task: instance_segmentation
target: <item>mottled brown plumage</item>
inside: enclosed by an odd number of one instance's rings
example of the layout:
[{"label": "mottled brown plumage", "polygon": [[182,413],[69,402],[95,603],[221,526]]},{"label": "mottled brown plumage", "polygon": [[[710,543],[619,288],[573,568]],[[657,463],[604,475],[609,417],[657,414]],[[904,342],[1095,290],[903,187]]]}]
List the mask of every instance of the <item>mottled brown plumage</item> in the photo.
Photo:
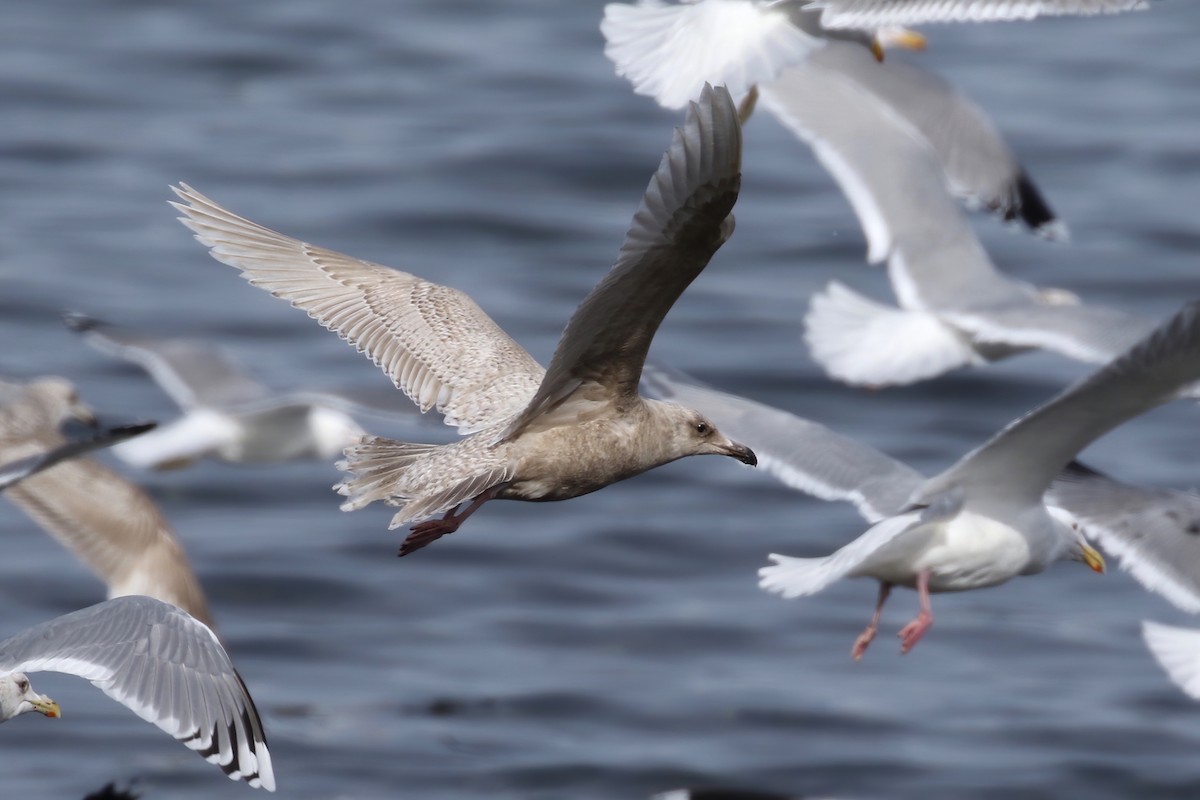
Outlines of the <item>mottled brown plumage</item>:
[{"label": "mottled brown plumage", "polygon": [[[441,447],[373,438],[347,449],[342,468],[354,473],[339,486],[349,511],[379,500],[402,507],[392,520],[392,528],[448,511],[445,517],[415,526],[402,555],[454,530],[484,502],[493,498],[540,501],[573,498],[689,454],[723,454],[754,464],[754,453],[723,436],[696,411],[639,397],[637,386],[650,342],[667,312],[733,230],[731,211],[739,190],[741,138],[736,110],[726,90],[706,88],[679,130],[649,186],[613,268],[580,305],[568,323],[548,369],[544,370],[462,292],[283,236],[235,215],[185,185],[176,188],[182,219],[217,260],[240,269],[247,280],[292,303],[368,355],[423,411],[435,407],[468,438]],[[456,515],[458,505],[473,500],[472,504]]]}]

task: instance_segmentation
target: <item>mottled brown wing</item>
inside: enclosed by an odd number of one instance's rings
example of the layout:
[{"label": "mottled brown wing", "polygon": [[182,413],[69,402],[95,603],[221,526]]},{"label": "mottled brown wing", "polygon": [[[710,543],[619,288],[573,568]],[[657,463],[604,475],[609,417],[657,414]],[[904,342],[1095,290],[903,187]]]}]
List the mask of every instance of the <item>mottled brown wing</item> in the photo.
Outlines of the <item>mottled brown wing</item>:
[{"label": "mottled brown wing", "polygon": [[[99,463],[88,459],[66,461],[26,479],[2,494],[77,557],[108,586],[110,596],[142,594],[176,605],[211,627],[212,619],[202,590],[176,537],[154,502],[137,486]],[[64,441],[55,433],[48,433],[36,440],[0,440],[0,460],[16,459],[50,449]]]},{"label": "mottled brown wing", "polygon": [[464,293],[397,270],[308,244],[262,227],[227,210],[183,183],[173,190],[184,202],[171,204],[185,216],[179,218],[218,261],[239,269],[248,281],[289,302],[356,347],[378,365],[423,412],[434,407],[464,434],[509,418],[523,409],[536,391],[545,371]]}]

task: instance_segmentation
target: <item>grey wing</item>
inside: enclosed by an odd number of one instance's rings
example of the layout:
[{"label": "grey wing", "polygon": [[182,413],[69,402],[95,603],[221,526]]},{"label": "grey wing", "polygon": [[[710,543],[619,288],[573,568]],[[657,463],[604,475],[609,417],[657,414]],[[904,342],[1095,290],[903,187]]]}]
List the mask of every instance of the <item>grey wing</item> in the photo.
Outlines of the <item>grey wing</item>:
[{"label": "grey wing", "polygon": [[[211,627],[212,622],[205,596],[182,548],[159,509],[143,490],[103,465],[87,458],[64,462],[28,478],[3,493],[9,499],[106,583],[110,597],[129,594],[149,595],[179,606]],[[19,445],[8,442],[0,453],[7,457],[45,451],[46,443],[26,442]]]},{"label": "grey wing", "polygon": [[952,191],[973,206],[982,206],[1008,220],[1021,219],[1028,227],[1049,238],[1066,238],[1066,228],[1056,217],[1036,186],[1022,168],[995,124],[980,107],[937,75],[902,61],[890,60],[880,63],[863,47],[841,42],[831,42],[810,57],[812,63],[839,71],[888,105],[889,109],[910,124],[929,144],[943,169]]},{"label": "grey wing", "polygon": [[618,400],[635,395],[649,345],[664,316],[733,231],[732,210],[739,191],[742,143],[737,111],[726,88],[705,86],[698,103],[691,103],[683,126],[675,131],[674,137],[647,189],[622,246],[616,264],[583,301],[567,324],[538,392],[504,436],[515,436],[536,418],[553,409],[585,383],[597,384],[610,399]]},{"label": "grey wing", "polygon": [[512,417],[528,404],[544,374],[537,362],[505,333],[466,294],[381,265],[370,263],[279,234],[230,212],[183,183],[173,189],[183,202],[171,204],[184,215],[180,219],[217,260],[239,269],[245,279],[298,307],[372,359],[423,412],[435,407],[464,434]]},{"label": "grey wing", "polygon": [[1200,612],[1200,496],[1175,490],[1140,487],[1123,483],[1076,463],[1071,465],[1055,479],[1046,496],[1047,502],[1068,511],[1079,524],[1085,535],[1118,559],[1122,567],[1129,572],[1147,589],[1160,594],[1185,611]]},{"label": "grey wing", "polygon": [[248,781],[251,786],[274,790],[274,776],[262,723],[251,697],[222,646],[210,629],[178,608],[148,597],[132,596],[113,599],[38,625],[0,642],[0,672],[55,671],[82,677],[147,721],[154,724],[220,767],[231,779]]},{"label": "grey wing", "polygon": [[831,28],[867,28],[939,22],[978,22],[1032,19],[1041,16],[1090,15],[1148,9],[1147,0],[817,0],[808,7],[823,9],[822,24]]},{"label": "grey wing", "polygon": [[72,440],[44,452],[15,459],[0,466],[0,492],[8,488],[26,478],[43,471],[62,461],[78,457],[88,452],[112,446],[153,429],[157,423],[138,423],[109,429],[83,439]]},{"label": "grey wing", "polygon": [[930,497],[956,486],[969,493],[979,489],[994,499],[1033,505],[1038,502],[1057,474],[1088,444],[1125,421],[1174,398],[1200,377],[1200,301],[1188,304],[1129,351],[1028,414],[1010,424],[943,474],[932,479],[918,491],[922,497]]},{"label": "grey wing", "polygon": [[270,395],[268,389],[245,372],[241,365],[218,347],[203,342],[172,338],[157,338],[137,334],[78,313],[69,312],[62,315],[68,327],[82,335],[86,343],[105,354],[134,363],[142,367],[179,406],[186,409],[202,406],[224,408],[262,400]]},{"label": "grey wing", "polygon": [[650,361],[643,375],[643,384],[656,396],[694,409],[705,415],[726,435],[750,447],[758,455],[759,465],[787,486],[824,500],[851,502],[867,520],[873,523],[901,512],[913,492],[926,479],[919,472],[870,447],[840,435],[819,424],[754,401],[706,387],[680,371]]},{"label": "grey wing", "polygon": [[1079,361],[1102,364],[1123,353],[1155,329],[1155,321],[1116,309],[1071,303],[1034,303],[1000,307],[976,307],[960,311],[943,313],[943,317],[957,328],[968,333],[977,344],[999,344],[1015,347],[1036,347],[1056,352]]},{"label": "grey wing", "polygon": [[816,63],[808,63],[785,70],[774,82],[760,86],[760,103],[812,148],[819,161],[830,171],[853,207],[867,239],[869,262],[887,261],[892,284],[903,307],[936,310],[1029,301],[1027,289],[997,272],[976,236],[967,215],[946,188],[946,177],[933,149],[915,128],[881,99],[838,70]]}]

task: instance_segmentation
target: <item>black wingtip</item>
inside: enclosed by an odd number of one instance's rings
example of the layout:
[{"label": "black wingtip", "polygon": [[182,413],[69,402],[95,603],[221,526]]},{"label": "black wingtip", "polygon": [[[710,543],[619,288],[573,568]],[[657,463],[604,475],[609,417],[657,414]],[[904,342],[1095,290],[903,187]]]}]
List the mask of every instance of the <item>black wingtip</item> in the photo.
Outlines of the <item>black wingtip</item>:
[{"label": "black wingtip", "polygon": [[1034,231],[1048,238],[1055,239],[1066,238],[1066,227],[1052,210],[1036,185],[1022,168],[1018,175],[1016,184],[1017,204],[1014,210],[1024,224]]},{"label": "black wingtip", "polygon": [[117,426],[110,429],[106,432],[108,436],[127,437],[132,437],[152,430],[157,427],[158,423],[154,421],[149,421]]}]

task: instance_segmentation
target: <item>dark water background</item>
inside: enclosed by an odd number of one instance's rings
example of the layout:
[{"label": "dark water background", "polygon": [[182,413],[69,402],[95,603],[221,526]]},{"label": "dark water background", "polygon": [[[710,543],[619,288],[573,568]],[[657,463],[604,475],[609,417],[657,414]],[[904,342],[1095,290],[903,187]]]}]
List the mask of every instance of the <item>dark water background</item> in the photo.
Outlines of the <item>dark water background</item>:
[{"label": "dark water background", "polygon": [[[856,666],[847,653],[874,603],[873,582],[845,582],[806,600],[786,602],[757,590],[754,573],[770,551],[824,555],[864,529],[852,510],[807,499],[728,459],[691,459],[567,504],[492,504],[458,534],[400,562],[386,509],[338,512],[330,464],[243,470],[210,463],[182,473],[141,475],[187,546],[235,659],[265,716],[283,798],[637,798],[679,785],[727,785],[866,798],[1184,797],[1200,795],[1200,709],[1169,685],[1139,640],[1140,619],[1187,620],[1118,571],[1100,579],[1073,564],[987,591],[935,598],[936,628],[905,658],[890,635],[916,611],[910,592],[894,598],[875,648]],[[96,407],[122,417],[170,417],[170,402],[140,373],[92,353],[59,325],[58,311],[71,307],[130,326],[222,340],[277,386],[387,387],[377,370],[330,334],[209,258],[165,207],[168,183],[183,179],[244,215],[298,236],[466,289],[537,358],[547,360],[567,315],[608,266],[677,119],[630,91],[602,55],[599,2],[64,0],[7,4],[0,41],[0,372],[69,375]],[[992,112],[1073,232],[1072,245],[1048,245],[979,219],[988,251],[1011,274],[1076,291],[1086,299],[1162,316],[1200,293],[1200,69],[1195,43],[1200,4],[1175,1],[1123,18],[928,28],[932,48],[918,60],[955,81]],[[833,277],[885,298],[884,273],[863,266],[864,241],[846,202],[809,153],[765,114],[748,128],[737,233],[667,318],[654,354],[717,384],[817,419],[933,471],[1087,370],[1046,354],[914,387],[871,394],[828,383],[808,358],[798,337],[807,296]],[[3,797],[76,798],[107,780],[137,775],[147,799],[253,796],[79,680],[42,675],[37,683],[64,704],[63,721],[27,718],[0,728]],[[101,599],[102,587],[11,507],[1,517],[0,597],[5,633]],[[1196,408],[1178,405],[1126,426],[1089,450],[1091,463],[1129,481],[1188,488],[1198,482]],[[442,440],[449,432],[431,419],[407,435]]]}]

